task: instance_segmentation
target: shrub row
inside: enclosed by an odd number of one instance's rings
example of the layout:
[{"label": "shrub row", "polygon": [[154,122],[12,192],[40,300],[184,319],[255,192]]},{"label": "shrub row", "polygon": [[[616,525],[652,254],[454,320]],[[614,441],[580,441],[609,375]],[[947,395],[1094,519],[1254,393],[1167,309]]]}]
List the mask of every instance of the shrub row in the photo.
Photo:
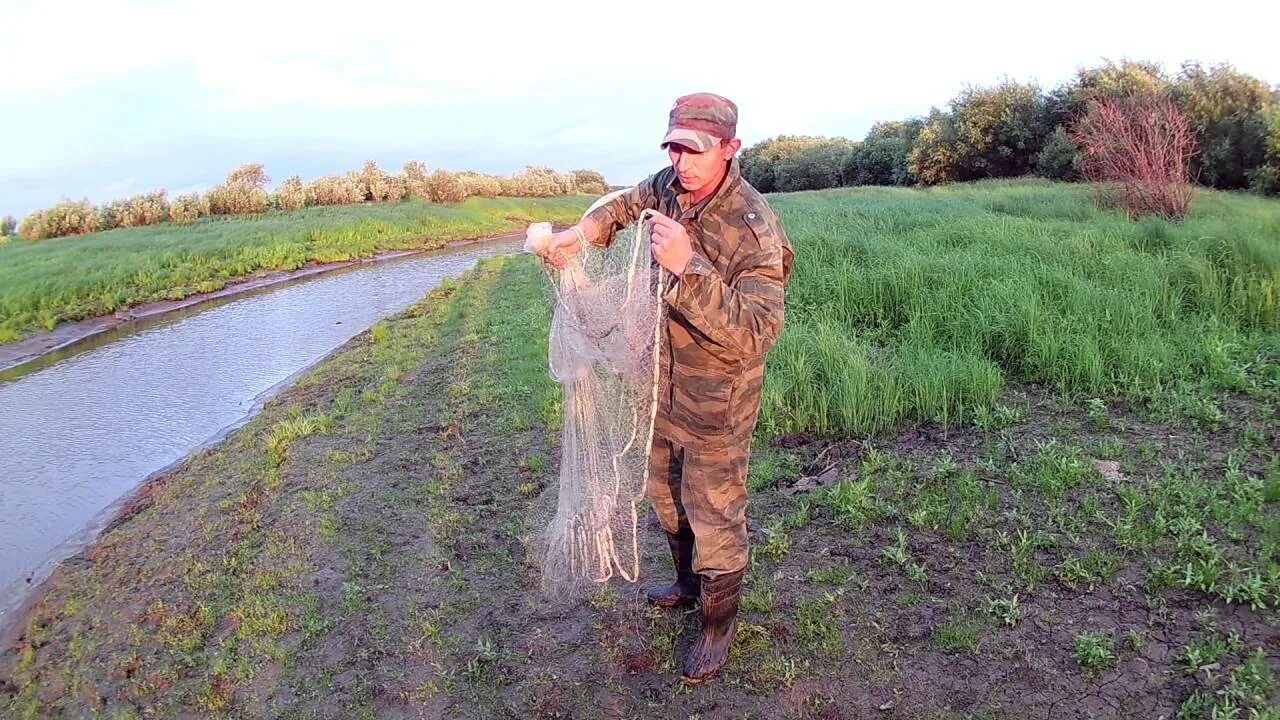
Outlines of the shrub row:
[{"label": "shrub row", "polygon": [[19,225],[11,216],[0,220],[0,238],[16,233],[24,239],[35,240],[168,222],[188,223],[209,215],[238,215],[262,213],[272,209],[288,211],[311,206],[347,205],[370,202],[397,203],[411,196],[432,203],[457,203],[473,196],[549,197],[576,193],[603,194],[609,189],[601,173],[586,169],[562,174],[549,168],[530,166],[510,177],[467,172],[456,173],[438,169],[429,173],[423,162],[409,161],[400,174],[391,174],[368,161],[360,171],[320,177],[305,184],[299,176],[291,176],[269,191],[270,180],[261,164],[245,164],[229,173],[224,183],[213,187],[203,194],[191,194],[169,198],[164,189],[95,207],[89,200],[65,201],[26,216]]}]

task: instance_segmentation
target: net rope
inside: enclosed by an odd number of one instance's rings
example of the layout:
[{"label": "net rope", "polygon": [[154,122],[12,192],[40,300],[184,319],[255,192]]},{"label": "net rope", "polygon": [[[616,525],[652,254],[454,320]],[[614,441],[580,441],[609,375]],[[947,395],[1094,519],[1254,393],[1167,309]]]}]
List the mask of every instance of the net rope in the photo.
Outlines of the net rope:
[{"label": "net rope", "polygon": [[[555,296],[548,351],[550,374],[563,390],[562,439],[555,512],[541,531],[541,590],[548,595],[567,599],[617,576],[633,583],[639,577],[640,561],[637,507],[644,497],[658,401],[662,327],[665,314],[661,300],[667,280],[666,272],[652,260],[649,239],[651,210],[645,210],[633,224],[619,230],[607,249],[589,245],[569,256],[560,271],[543,264]],[[550,223],[536,223],[528,228],[525,251],[542,255],[551,234]],[[587,213],[622,191],[599,198]]]}]

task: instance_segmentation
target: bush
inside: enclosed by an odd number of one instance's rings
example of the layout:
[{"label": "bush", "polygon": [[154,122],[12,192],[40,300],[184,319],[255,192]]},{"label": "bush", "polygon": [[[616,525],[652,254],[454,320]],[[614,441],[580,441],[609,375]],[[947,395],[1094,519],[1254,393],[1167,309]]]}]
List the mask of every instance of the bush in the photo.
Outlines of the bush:
[{"label": "bush", "polygon": [[391,175],[387,174],[383,179],[380,185],[374,188],[375,199],[380,202],[395,203],[401,202],[408,194],[407,181],[402,175]]},{"label": "bush", "polygon": [[15,235],[17,228],[17,221],[12,215],[5,215],[0,221],[0,237],[9,237]]},{"label": "bush", "polygon": [[285,180],[275,191],[275,206],[282,210],[295,210],[303,208],[309,204],[308,191],[301,181],[300,177],[295,175]]},{"label": "bush", "polygon": [[361,196],[361,201],[382,202],[399,202],[406,196],[408,188],[407,180],[402,177],[390,175],[379,168],[374,161],[367,161],[360,172],[355,176],[354,180],[359,189]]},{"label": "bush", "polygon": [[236,187],[255,188],[261,190],[265,190],[271,179],[265,174],[264,166],[259,163],[241,165],[228,174],[225,184],[229,187]]},{"label": "bush", "polygon": [[170,220],[175,223],[190,223],[200,218],[210,214],[210,209],[208,199],[197,194],[190,194],[176,197],[170,202],[169,209]]},{"label": "bush", "polygon": [[1197,62],[1184,65],[1171,93],[1196,133],[1200,153],[1192,162],[1192,173],[1203,184],[1222,189],[1239,189],[1249,186],[1250,173],[1266,162],[1268,137],[1272,115],[1280,104],[1266,83],[1224,64],[1205,71]]},{"label": "bush", "polygon": [[150,193],[136,196],[119,204],[116,227],[125,228],[152,225],[167,221],[169,217],[169,203],[166,191],[160,190]]},{"label": "bush", "polygon": [[33,212],[23,219],[18,229],[19,236],[24,239],[38,240],[73,235],[87,234],[99,230],[100,220],[98,210],[85,198],[80,201],[63,201],[46,210]]},{"label": "bush", "polygon": [[1189,162],[1195,151],[1195,137],[1187,119],[1170,100],[1150,98],[1133,98],[1118,100],[1108,98],[1091,102],[1089,112],[1078,121],[1072,134],[1083,149],[1082,174],[1085,179],[1099,184],[1104,193],[1109,193],[1111,183],[1118,183],[1120,188],[1119,200],[1132,218],[1154,213],[1175,219],[1185,217],[1191,198]]},{"label": "bush", "polygon": [[944,183],[959,177],[961,164],[959,155],[957,135],[953,119],[949,114],[940,112],[935,109],[922,129],[908,155],[908,170],[922,185],[932,185]]},{"label": "bush", "polygon": [[911,177],[907,164],[909,147],[906,140],[899,138],[872,138],[866,140],[849,153],[841,170],[842,183],[846,185],[908,185]]},{"label": "bush", "polygon": [[310,183],[307,187],[307,195],[312,198],[315,205],[325,206],[354,204],[363,201],[363,191],[357,182],[353,181],[350,176],[339,176],[331,175],[318,178]]},{"label": "bush", "polygon": [[238,185],[221,185],[213,187],[207,192],[206,197],[212,215],[225,215],[258,214],[266,211],[270,205],[270,199],[266,190],[244,184]]},{"label": "bush", "polygon": [[880,122],[873,125],[863,142],[850,153],[842,169],[842,182],[847,185],[908,185],[915,182],[915,178],[909,167],[909,154],[925,124],[922,119],[911,119],[904,121]]},{"label": "bush", "polygon": [[427,170],[425,164],[419,161],[407,161],[403,167],[403,175],[405,179],[407,195],[424,200],[430,201],[430,197],[427,191]]},{"label": "bush", "polygon": [[1080,178],[1081,148],[1063,126],[1058,126],[1054,131],[1037,157],[1035,170],[1038,175],[1052,180],[1067,181],[1075,181]]},{"label": "bush", "polygon": [[246,164],[235,169],[228,174],[225,185],[215,186],[206,194],[211,214],[220,215],[258,214],[266,211],[270,206],[270,197],[265,189],[270,179],[266,174],[262,164]]},{"label": "bush", "polygon": [[775,191],[784,192],[825,189],[839,186],[841,182],[841,172],[846,163],[846,159],[855,148],[855,144],[845,139],[835,139],[811,146],[781,159],[774,167]]},{"label": "bush", "polygon": [[562,176],[550,168],[535,166],[529,166],[514,176],[516,195],[523,197],[549,197],[566,194],[572,191],[572,179],[566,176]]},{"label": "bush", "polygon": [[743,150],[740,159],[740,168],[745,181],[762,193],[772,192],[777,189],[776,176],[776,166],[784,159],[811,147],[831,142],[831,138],[816,136],[803,136],[782,135],[767,139]]},{"label": "bush", "polygon": [[464,201],[467,196],[466,187],[462,180],[454,173],[442,170],[438,170],[426,177],[424,185],[426,199],[434,203],[455,203]]},{"label": "bush", "polygon": [[120,227],[127,212],[128,204],[128,200],[114,200],[102,206],[98,210],[98,229],[103,231],[115,229]]},{"label": "bush", "polygon": [[595,195],[602,195],[608,192],[609,186],[602,174],[598,172],[589,170],[575,170],[570,173],[573,180],[576,191],[580,193]]},{"label": "bush", "polygon": [[457,175],[463,184],[466,197],[476,196],[492,198],[502,194],[502,184],[501,179],[495,176],[469,172],[464,172]]},{"label": "bush", "polygon": [[1029,174],[1049,134],[1046,124],[1044,98],[1035,86],[1006,82],[991,88],[967,89],[951,104],[960,149],[961,179],[1013,177]]},{"label": "bush", "polygon": [[1052,127],[1060,125],[1068,127],[1086,111],[1090,102],[1107,98],[1117,99],[1138,97],[1155,98],[1167,97],[1171,83],[1158,65],[1152,63],[1124,60],[1119,63],[1109,61],[1104,65],[1078,70],[1074,79],[1051,92],[1046,99],[1047,124]]},{"label": "bush", "polygon": [[1280,163],[1263,165],[1250,172],[1249,178],[1251,191],[1264,195],[1280,195]]},{"label": "bush", "polygon": [[1250,188],[1255,192],[1267,195],[1275,195],[1280,194],[1280,111],[1275,111],[1273,115],[1267,145],[1267,162],[1250,172]]},{"label": "bush", "polygon": [[934,111],[913,148],[909,167],[924,184],[1019,176],[1030,172],[1049,134],[1044,97],[1035,86],[1005,82],[992,88],[968,88],[950,102],[950,115]]}]

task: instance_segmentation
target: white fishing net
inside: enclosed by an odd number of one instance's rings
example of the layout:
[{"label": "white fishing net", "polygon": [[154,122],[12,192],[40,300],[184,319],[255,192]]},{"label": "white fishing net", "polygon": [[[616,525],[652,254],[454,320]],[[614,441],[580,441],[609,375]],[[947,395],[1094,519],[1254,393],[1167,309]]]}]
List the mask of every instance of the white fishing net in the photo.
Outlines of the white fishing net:
[{"label": "white fishing net", "polygon": [[[541,533],[541,587],[545,594],[566,599],[617,575],[633,582],[640,575],[637,508],[644,496],[657,395],[657,354],[662,315],[662,269],[651,260],[646,211],[636,223],[617,232],[615,241],[606,250],[590,246],[569,257],[563,270],[547,269],[556,296],[549,341],[549,373],[564,389],[561,459],[555,513]],[[538,223],[528,229],[525,251],[540,254],[551,234],[550,224]],[[614,196],[616,192],[598,200],[592,209]]]}]

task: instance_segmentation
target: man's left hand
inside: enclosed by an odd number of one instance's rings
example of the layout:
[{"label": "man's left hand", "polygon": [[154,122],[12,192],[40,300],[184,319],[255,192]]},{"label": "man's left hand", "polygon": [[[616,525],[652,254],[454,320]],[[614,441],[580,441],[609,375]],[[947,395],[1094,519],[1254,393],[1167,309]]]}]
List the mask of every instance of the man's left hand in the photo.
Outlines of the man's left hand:
[{"label": "man's left hand", "polygon": [[660,265],[672,273],[678,276],[684,272],[693,254],[690,238],[685,228],[678,221],[656,212],[651,217],[651,252]]}]

